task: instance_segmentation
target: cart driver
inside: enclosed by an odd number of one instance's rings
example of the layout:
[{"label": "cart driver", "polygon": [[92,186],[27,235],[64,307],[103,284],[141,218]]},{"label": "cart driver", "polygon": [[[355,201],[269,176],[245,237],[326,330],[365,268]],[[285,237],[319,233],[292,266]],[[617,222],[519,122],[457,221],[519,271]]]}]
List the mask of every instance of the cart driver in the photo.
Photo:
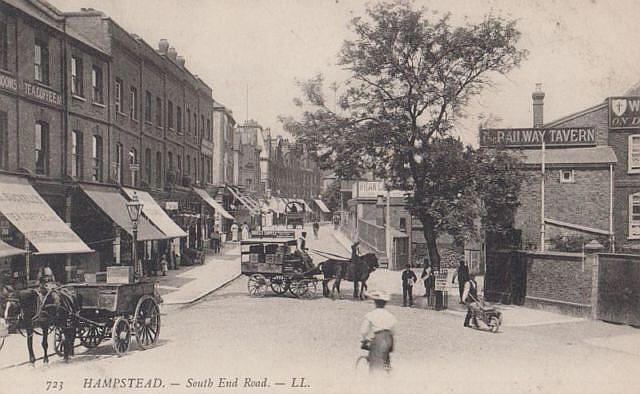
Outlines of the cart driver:
[{"label": "cart driver", "polygon": [[314,268],[311,258],[306,251],[307,250],[306,245],[306,237],[307,233],[303,231],[300,236],[297,240],[296,249],[295,255],[302,258],[302,269],[304,273]]}]

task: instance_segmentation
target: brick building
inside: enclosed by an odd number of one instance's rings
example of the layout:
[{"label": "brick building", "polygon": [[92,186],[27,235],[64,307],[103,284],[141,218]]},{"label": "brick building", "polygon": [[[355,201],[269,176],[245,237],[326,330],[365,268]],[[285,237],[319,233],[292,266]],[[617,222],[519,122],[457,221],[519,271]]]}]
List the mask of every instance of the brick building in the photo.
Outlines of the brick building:
[{"label": "brick building", "polygon": [[[121,185],[149,192],[190,234],[183,246],[200,246],[213,227],[213,212],[221,210],[200,198],[199,190],[207,189],[214,194],[213,180],[216,145],[213,139],[213,122],[214,104],[211,88],[187,69],[185,60],[163,39],[156,49],[137,36],[126,31],[114,21],[99,11],[84,9],[78,12],[61,12],[44,1],[28,0],[0,1],[0,172],[13,176],[26,177],[51,208],[85,240],[101,236],[110,240],[114,238],[111,221],[103,221],[103,230],[88,227],[84,219],[91,211],[86,209],[88,199],[79,192],[94,184],[118,191]],[[62,254],[51,259],[60,278],[69,272],[57,260],[64,260],[64,265],[71,266],[73,256]],[[111,256],[111,244],[91,246],[102,256]],[[120,232],[113,241],[113,254],[119,253]],[[0,226],[5,234],[12,231],[3,217]]]}]

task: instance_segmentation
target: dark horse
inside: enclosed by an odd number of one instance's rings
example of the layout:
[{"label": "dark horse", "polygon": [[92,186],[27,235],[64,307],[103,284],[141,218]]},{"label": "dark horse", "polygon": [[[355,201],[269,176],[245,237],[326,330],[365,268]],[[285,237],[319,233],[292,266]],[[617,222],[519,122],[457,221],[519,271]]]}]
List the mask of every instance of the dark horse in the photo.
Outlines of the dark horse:
[{"label": "dark horse", "polygon": [[36,360],[33,349],[33,337],[34,329],[38,327],[42,329],[42,345],[44,353],[43,362],[48,364],[48,336],[50,328],[60,328],[62,347],[65,362],[73,352],[77,322],[76,313],[80,307],[77,298],[68,288],[54,288],[49,290],[41,289],[30,289],[14,291],[10,286],[3,285],[0,289],[0,301],[2,305],[6,322],[13,328],[22,329],[26,331],[29,356],[29,362],[34,364]]},{"label": "dark horse", "polygon": [[[330,293],[333,298],[336,288],[340,297],[340,284],[341,280],[346,280],[354,282],[354,298],[358,298],[363,299],[363,293],[367,288],[366,282],[370,274],[377,269],[379,265],[375,253],[368,253],[359,257],[359,263],[355,264],[350,260],[344,260],[330,259],[320,263],[318,267],[323,276],[323,296],[329,297],[329,290],[327,284],[330,279],[335,279],[332,289]],[[359,281],[362,288],[358,289]]]}]

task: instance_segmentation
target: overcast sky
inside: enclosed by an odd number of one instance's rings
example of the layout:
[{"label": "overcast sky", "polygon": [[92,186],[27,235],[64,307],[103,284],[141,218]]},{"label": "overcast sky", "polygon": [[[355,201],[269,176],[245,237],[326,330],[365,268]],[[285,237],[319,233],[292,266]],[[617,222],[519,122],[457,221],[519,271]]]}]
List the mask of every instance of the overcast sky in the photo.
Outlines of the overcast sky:
[{"label": "overcast sky", "polygon": [[[166,38],[186,60],[187,67],[211,86],[215,99],[232,110],[238,124],[248,117],[271,129],[274,134],[282,134],[282,128],[276,118],[281,114],[296,114],[292,99],[300,95],[294,81],[307,79],[322,72],[328,81],[341,81],[345,77],[336,65],[336,55],[349,31],[347,26],[351,18],[363,13],[366,2],[350,0],[48,0],[63,11],[73,11],[85,6],[101,10],[130,32],[137,34],[155,48],[160,38]],[[640,46],[636,41],[640,35],[640,0],[536,0],[441,1],[415,0],[416,4],[442,11],[451,11],[457,22],[477,20],[489,12],[516,19],[523,34],[520,45],[530,51],[528,60],[505,78],[499,78],[472,103],[466,119],[460,121],[457,131],[467,143],[475,143],[479,113],[493,114],[503,119],[499,127],[532,127],[531,94],[537,82],[543,83],[546,122],[599,103],[609,96],[620,95],[640,80]]]}]

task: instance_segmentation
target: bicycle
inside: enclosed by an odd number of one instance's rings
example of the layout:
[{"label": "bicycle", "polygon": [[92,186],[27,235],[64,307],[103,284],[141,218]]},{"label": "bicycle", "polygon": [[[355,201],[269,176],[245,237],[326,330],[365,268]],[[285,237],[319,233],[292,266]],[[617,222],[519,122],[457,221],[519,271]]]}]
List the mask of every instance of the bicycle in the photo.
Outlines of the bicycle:
[{"label": "bicycle", "polygon": [[[361,371],[362,372],[367,371],[365,372],[369,373],[369,355],[361,354],[356,360],[355,364],[355,368],[357,372]],[[370,349],[370,341],[366,340],[362,340],[360,348],[363,350],[368,352]],[[390,374],[392,370],[391,364],[389,359],[389,362],[384,364],[383,368],[386,373]]]}]

